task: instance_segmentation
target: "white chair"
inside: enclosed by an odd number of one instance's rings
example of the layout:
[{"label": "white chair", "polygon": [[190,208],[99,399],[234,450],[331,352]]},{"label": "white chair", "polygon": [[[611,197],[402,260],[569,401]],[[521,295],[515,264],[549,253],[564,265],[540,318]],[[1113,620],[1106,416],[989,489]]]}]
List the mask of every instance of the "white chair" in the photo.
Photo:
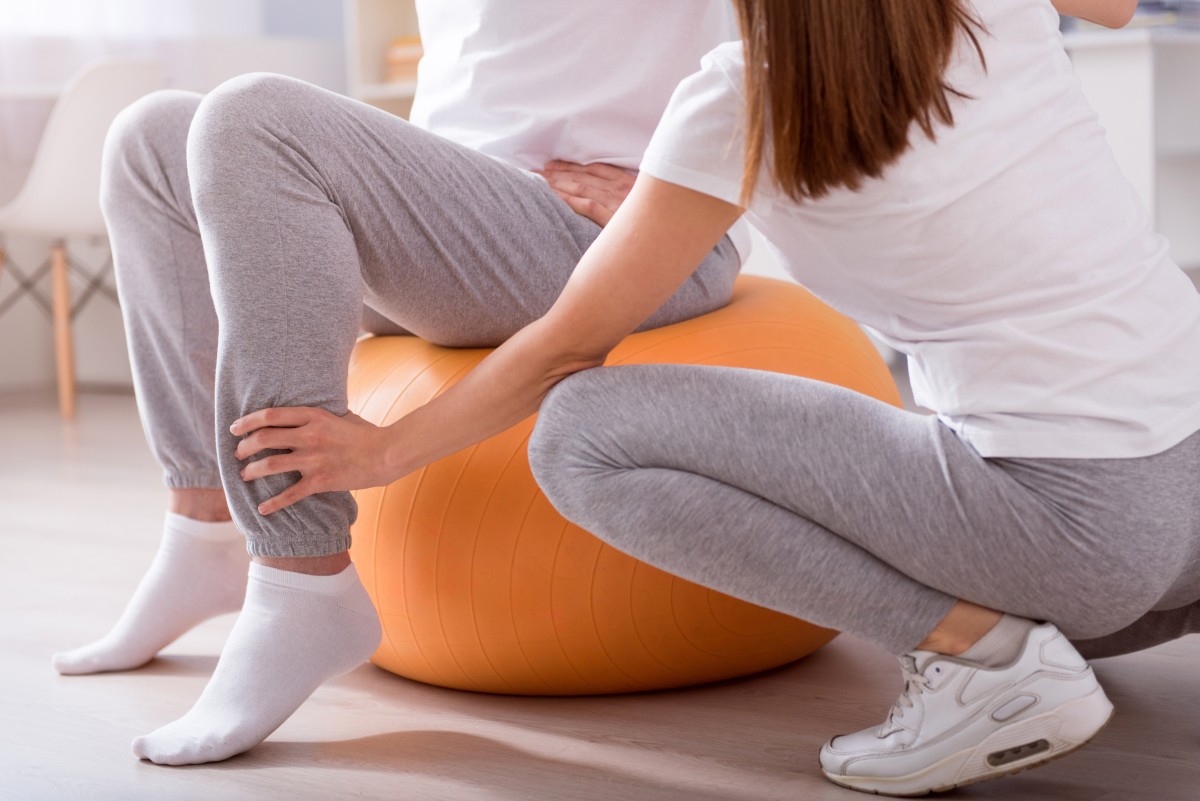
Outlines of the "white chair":
[{"label": "white chair", "polygon": [[[138,98],[165,85],[164,69],[158,62],[123,59],[99,61],[78,72],[64,90],[52,110],[29,173],[18,195],[0,210],[0,234],[22,234],[49,238],[53,243],[48,265],[29,276],[10,266],[19,287],[17,294],[29,294],[51,309],[54,330],[60,410],[66,420],[74,416],[75,376],[72,330],[72,318],[91,295],[108,288],[102,286],[103,273],[89,276],[88,289],[73,308],[70,294],[69,271],[73,266],[68,259],[65,241],[70,236],[101,237],[107,234],[99,205],[101,157],[105,136],[116,115]],[[51,273],[52,300],[49,304],[37,291],[37,283],[47,270]],[[5,266],[4,250],[0,247],[0,272]]]}]

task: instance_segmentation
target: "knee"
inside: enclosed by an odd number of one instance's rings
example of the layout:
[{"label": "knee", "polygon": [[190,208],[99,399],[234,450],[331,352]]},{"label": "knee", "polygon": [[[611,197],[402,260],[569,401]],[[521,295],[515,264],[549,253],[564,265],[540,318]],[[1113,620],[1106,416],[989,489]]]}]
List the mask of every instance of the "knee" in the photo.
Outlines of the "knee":
[{"label": "knee", "polygon": [[542,404],[528,450],[531,469],[536,481],[558,511],[573,522],[580,522],[589,503],[589,479],[610,466],[591,433],[597,424],[597,392],[602,370],[588,370],[565,379],[552,389]]},{"label": "knee", "polygon": [[130,187],[138,183],[156,183],[157,177],[169,164],[184,164],[188,131],[202,96],[196,93],[176,90],[161,90],[149,94],[136,101],[117,115],[106,136],[101,173],[101,204],[106,211],[124,200],[123,196]]},{"label": "knee", "polygon": [[280,126],[274,125],[288,108],[303,108],[303,102],[295,102],[298,94],[311,87],[298,80],[270,73],[250,73],[228,80],[204,96],[199,104],[187,137],[187,162],[194,192],[201,192],[206,178],[223,165],[235,170],[243,167],[243,159],[229,156],[245,156],[256,140],[264,140],[262,133],[270,134],[270,138],[278,138]]}]

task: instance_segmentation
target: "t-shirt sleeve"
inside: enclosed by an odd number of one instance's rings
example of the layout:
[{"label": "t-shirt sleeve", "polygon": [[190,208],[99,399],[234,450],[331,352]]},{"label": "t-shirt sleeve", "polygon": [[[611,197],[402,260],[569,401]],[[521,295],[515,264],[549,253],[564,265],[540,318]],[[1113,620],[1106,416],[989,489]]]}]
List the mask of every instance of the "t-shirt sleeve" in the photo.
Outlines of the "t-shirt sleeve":
[{"label": "t-shirt sleeve", "polygon": [[740,205],[744,152],[744,98],[742,92],[742,46],[740,41],[721,44],[703,58],[700,70],[684,80],[676,89],[658,125],[641,163],[641,170],[659,179],[709,195],[733,204]]}]

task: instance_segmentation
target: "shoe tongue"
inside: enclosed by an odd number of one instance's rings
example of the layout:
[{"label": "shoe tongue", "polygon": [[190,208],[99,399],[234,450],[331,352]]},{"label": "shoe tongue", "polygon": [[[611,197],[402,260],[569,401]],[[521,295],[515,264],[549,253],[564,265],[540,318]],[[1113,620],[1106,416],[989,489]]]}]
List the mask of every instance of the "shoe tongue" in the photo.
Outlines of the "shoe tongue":
[{"label": "shoe tongue", "polygon": [[942,657],[942,655],[935,652],[925,651],[914,651],[902,656],[901,660],[905,668],[910,672],[924,675],[925,671],[932,662]]}]

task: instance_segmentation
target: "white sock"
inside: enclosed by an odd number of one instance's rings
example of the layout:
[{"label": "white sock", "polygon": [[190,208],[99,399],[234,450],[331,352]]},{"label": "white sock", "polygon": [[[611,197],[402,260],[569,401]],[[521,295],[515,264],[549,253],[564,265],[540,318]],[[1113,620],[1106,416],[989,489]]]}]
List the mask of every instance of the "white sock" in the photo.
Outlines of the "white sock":
[{"label": "white sock", "polygon": [[245,604],[211,679],[192,709],[178,720],[132,742],[135,755],[159,764],[178,765],[224,760],[257,745],[283,723],[323,682],[356,668],[377,649],[382,635],[378,616],[352,564],[333,576],[318,576],[289,572],[251,563]]},{"label": "white sock", "polygon": [[73,650],[55,654],[52,660],[53,668],[61,674],[85,674],[136,668],[151,660],[158,651],[201,622],[217,615],[238,610],[244,598],[246,566],[249,561],[244,538],[232,522],[213,523],[194,520],[167,512],[160,548],[114,628],[100,640]]},{"label": "white sock", "polygon": [[975,662],[986,667],[995,668],[1005,667],[1015,661],[1024,649],[1028,634],[1037,624],[1025,618],[1004,614],[1000,621],[979,640],[958,658]]}]

